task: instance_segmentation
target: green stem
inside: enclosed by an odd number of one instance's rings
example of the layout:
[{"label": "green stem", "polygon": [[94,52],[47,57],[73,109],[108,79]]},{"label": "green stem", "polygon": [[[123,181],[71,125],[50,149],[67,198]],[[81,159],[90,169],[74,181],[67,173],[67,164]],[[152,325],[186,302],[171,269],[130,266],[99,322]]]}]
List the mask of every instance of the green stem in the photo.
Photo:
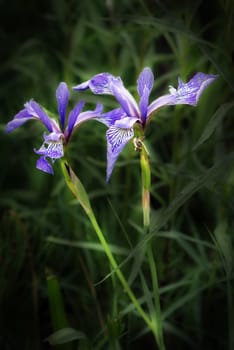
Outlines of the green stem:
[{"label": "green stem", "polygon": [[140,155],[141,172],[142,178],[142,201],[143,219],[143,223],[145,232],[148,233],[150,225],[150,192],[151,178],[151,174],[148,156],[148,153],[143,143],[142,142],[142,147]]},{"label": "green stem", "polygon": [[149,318],[141,307],[138,301],[129,286],[116,261],[103,234],[99,226],[93,213],[91,214],[93,215],[89,215],[89,218],[97,235],[102,246],[108,258],[110,263],[116,274],[123,287],[137,310],[146,323],[150,328],[152,330],[153,325]]},{"label": "green stem", "polygon": [[[154,327],[154,335],[156,335],[156,341],[160,350],[165,350],[165,346],[164,342],[162,322],[160,300],[159,289],[157,269],[156,264],[153,253],[152,246],[150,240],[147,245],[147,252],[152,282],[154,299],[155,311],[155,321],[153,321]],[[148,234],[150,230],[150,197],[151,175],[151,171],[149,162],[148,153],[143,143],[140,155],[140,159],[142,179],[142,202],[143,218],[143,222],[145,234]]]},{"label": "green stem", "polygon": [[165,347],[163,333],[162,321],[161,312],[160,298],[159,293],[159,288],[157,271],[154,257],[152,247],[152,245],[148,241],[147,251],[150,268],[151,275],[152,281],[154,298],[156,313],[155,322],[156,320],[155,328],[156,326],[156,332],[158,336],[157,339],[158,345],[160,350],[165,350]]},{"label": "green stem", "polygon": [[143,318],[145,322],[151,330],[153,332],[155,332],[155,328],[152,322],[139,303],[128,284],[128,283],[120,269],[117,263],[101,230],[97,222],[95,215],[93,211],[86,191],[82,184],[66,161],[62,162],[62,168],[66,183],[71,191],[79,202],[89,218],[92,225],[96,233],[108,259],[118,278],[127,294],[142,318]]}]

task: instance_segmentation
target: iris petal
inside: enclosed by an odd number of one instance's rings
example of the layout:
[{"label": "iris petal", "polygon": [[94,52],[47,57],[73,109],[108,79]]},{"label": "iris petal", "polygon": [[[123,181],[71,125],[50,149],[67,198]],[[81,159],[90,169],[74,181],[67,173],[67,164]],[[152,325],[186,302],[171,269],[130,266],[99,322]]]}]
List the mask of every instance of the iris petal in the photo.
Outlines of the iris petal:
[{"label": "iris petal", "polygon": [[112,92],[124,111],[125,111],[128,116],[136,117],[140,120],[140,114],[138,106],[135,99],[134,98],[130,92],[125,88],[121,79],[119,78],[115,78],[111,80],[110,87]]},{"label": "iris petal", "polygon": [[147,88],[149,90],[149,94],[150,93],[153,87],[154,81],[154,76],[151,69],[147,67],[146,66],[140,74],[137,81],[138,91],[138,92],[141,97],[144,93],[145,88]]},{"label": "iris petal", "polygon": [[103,72],[105,73],[101,73],[94,76],[89,80],[78,85],[72,88],[77,91],[83,91],[89,89],[95,94],[112,94],[112,92],[109,85],[112,78],[114,78],[114,76],[112,74]]},{"label": "iris petal", "polygon": [[83,90],[89,89],[95,94],[107,94],[114,95],[117,100],[120,104],[122,108],[126,113],[127,115],[131,116],[135,116],[139,117],[139,109],[137,104],[134,98],[128,90],[124,86],[122,81],[120,77],[116,77],[109,73],[101,73],[96,75],[91,79],[77,86],[73,87],[74,90],[82,91]]},{"label": "iris petal", "polygon": [[9,133],[11,132],[22,125],[29,120],[34,119],[35,119],[28,111],[25,107],[24,109],[23,109],[15,115],[14,119],[7,123],[6,128],[6,132]]},{"label": "iris petal", "polygon": [[42,171],[50,174],[54,174],[53,168],[52,168],[51,164],[47,161],[45,157],[41,157],[37,160],[36,167],[36,168]]},{"label": "iris petal", "polygon": [[74,90],[79,91],[84,91],[89,89],[90,80],[88,80],[84,82],[73,87]]},{"label": "iris petal", "polygon": [[90,80],[89,87],[93,93],[98,94],[112,94],[112,92],[110,88],[110,81],[115,77],[111,74],[109,73],[100,73],[95,76]]},{"label": "iris petal", "polygon": [[67,104],[68,106],[69,92],[69,91],[66,83],[62,82],[61,82],[58,87],[56,91],[56,96],[58,107],[58,111],[60,118],[61,128],[63,132],[64,130],[65,123]]},{"label": "iris petal", "polygon": [[116,108],[106,113],[102,114],[101,115],[97,120],[102,123],[109,127],[112,125],[114,125],[116,121],[121,119],[127,116],[125,112],[122,108]]},{"label": "iris petal", "polygon": [[175,105],[176,103],[176,96],[172,94],[169,94],[161,96],[155,100],[148,106],[147,113],[147,121],[151,114],[153,113],[160,108],[167,105]]},{"label": "iris petal", "polygon": [[212,75],[201,73],[197,73],[188,83],[184,83],[179,77],[178,82],[178,90],[171,86],[169,88],[170,94],[165,95],[158,98],[151,103],[148,107],[148,113],[147,111],[148,117],[154,112],[160,108],[167,105],[171,105],[186,104],[196,106],[201,95],[204,91],[213,81],[217,79],[218,75]]},{"label": "iris petal", "polygon": [[143,124],[145,123],[147,116],[147,110],[149,102],[149,100],[150,90],[145,86],[142,94],[140,100],[139,105],[141,113],[141,120]]},{"label": "iris petal", "polygon": [[23,109],[14,116],[13,120],[10,121],[6,126],[6,132],[10,132],[14,130],[22,125],[29,120],[33,120],[32,119],[41,121],[51,133],[53,129],[53,122],[36,102],[32,100],[28,101],[30,102],[25,103],[25,108]]},{"label": "iris petal", "polygon": [[74,127],[75,128],[79,126],[82,123],[89,120],[93,119],[98,120],[98,119],[101,114],[103,107],[103,105],[99,103],[98,103],[94,111],[89,111],[81,112],[75,122]]},{"label": "iris petal", "polygon": [[194,106],[196,106],[200,97],[203,92],[213,81],[217,79],[218,75],[213,75],[205,74],[200,72],[196,74],[195,74],[192,79],[190,79],[188,83],[183,83],[183,82],[179,77],[178,82],[178,87],[177,91],[174,87],[170,87],[170,92],[173,96],[177,97],[176,98],[175,104],[186,104]]},{"label": "iris petal", "polygon": [[31,100],[25,104],[25,107],[29,114],[33,117],[40,120],[46,127],[50,133],[51,131],[52,133],[53,128],[51,120],[41,107],[40,107],[38,103],[33,100]]},{"label": "iris petal", "polygon": [[68,119],[67,133],[66,138],[67,142],[71,135],[75,124],[77,119],[78,119],[81,112],[83,108],[85,103],[84,101],[80,101],[79,104],[78,102],[69,114]]},{"label": "iris petal", "polygon": [[52,160],[62,158],[64,154],[62,138],[63,134],[52,133],[48,135],[45,135],[44,133],[44,141],[42,145],[39,150],[35,150],[34,148],[35,153],[38,154],[45,156],[43,157],[48,157],[52,159]]},{"label": "iris petal", "polygon": [[91,111],[87,111],[80,113],[75,123],[75,127],[76,126],[88,120],[98,118],[100,115],[103,109],[103,105],[99,103],[96,106],[95,110]]},{"label": "iris petal", "polygon": [[116,161],[119,155],[127,143],[134,135],[134,133],[133,128],[123,129],[113,125],[108,130],[106,134],[107,138],[107,173],[106,180],[108,181],[110,177],[114,167]]},{"label": "iris petal", "polygon": [[35,153],[51,158],[52,160],[61,158],[64,154],[63,149],[63,144],[60,142],[55,143],[51,142],[52,143],[43,143],[43,144],[39,150],[35,150]]}]

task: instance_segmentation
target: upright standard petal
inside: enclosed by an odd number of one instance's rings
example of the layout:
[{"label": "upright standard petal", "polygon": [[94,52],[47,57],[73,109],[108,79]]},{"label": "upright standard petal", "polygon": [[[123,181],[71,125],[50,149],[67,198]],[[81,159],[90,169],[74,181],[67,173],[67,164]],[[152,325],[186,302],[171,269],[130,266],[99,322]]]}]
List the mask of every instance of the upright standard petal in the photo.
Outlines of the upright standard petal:
[{"label": "upright standard petal", "polygon": [[144,92],[145,86],[151,92],[152,89],[154,84],[154,76],[152,71],[149,67],[145,67],[141,73],[140,74],[137,81],[138,92],[140,96],[142,96]]},{"label": "upright standard petal", "polygon": [[79,101],[71,111],[69,114],[68,119],[67,130],[66,128],[65,135],[65,140],[67,143],[71,135],[75,124],[83,108],[85,103],[84,101]]},{"label": "upright standard petal", "polygon": [[144,126],[147,116],[147,110],[149,102],[149,97],[153,87],[154,81],[154,77],[152,72],[150,68],[147,67],[143,69],[143,70],[139,76],[137,83],[139,96],[140,96],[140,100],[139,104],[141,115],[141,120]]},{"label": "upright standard petal", "polygon": [[189,80],[189,82],[184,84],[180,77],[178,80],[178,88],[177,90],[171,86],[170,91],[171,95],[175,96],[176,99],[175,104],[186,104],[194,106],[196,106],[198,102],[201,95],[204,91],[213,81],[217,79],[218,75],[203,74],[205,73],[198,72],[200,73],[195,74],[193,78]]},{"label": "upright standard petal", "polygon": [[149,102],[150,90],[146,87],[145,87],[142,94],[140,98],[139,106],[141,113],[141,121],[144,127],[147,118],[147,114]]},{"label": "upright standard petal", "polygon": [[58,107],[58,111],[60,118],[61,128],[64,132],[66,113],[66,111],[70,94],[66,83],[62,82],[61,82],[58,87],[56,91],[56,96]]}]

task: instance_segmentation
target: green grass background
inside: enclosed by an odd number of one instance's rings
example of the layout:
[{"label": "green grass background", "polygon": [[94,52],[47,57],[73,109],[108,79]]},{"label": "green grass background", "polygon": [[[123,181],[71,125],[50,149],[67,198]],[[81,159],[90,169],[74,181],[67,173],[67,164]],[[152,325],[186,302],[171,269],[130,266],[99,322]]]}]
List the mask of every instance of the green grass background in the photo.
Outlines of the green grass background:
[{"label": "green grass background", "polygon": [[[152,221],[150,237],[158,266],[165,340],[167,350],[234,349],[233,228],[234,193],[233,112],[234,103],[233,42],[233,18],[234,6],[232,0],[196,1],[183,2],[152,0],[97,0],[93,1],[33,0],[9,2],[0,0],[0,163],[0,350],[37,350],[54,348],[45,339],[57,329],[68,326],[78,331],[81,339],[57,347],[67,349],[156,349],[152,336],[136,313],[113,273],[109,275],[110,267],[99,243],[87,218],[64,184],[59,162],[55,162],[55,176],[50,176],[35,169],[36,156],[32,150],[41,146],[43,129],[38,123],[29,123],[9,135],[5,134],[4,127],[31,97],[56,113],[55,90],[60,81],[66,81],[70,88],[100,72],[106,71],[121,76],[131,93],[136,94],[136,80],[143,67],[150,66],[155,75],[155,84],[151,95],[153,99],[167,92],[168,85],[177,86],[177,77],[187,80],[198,71],[219,75],[219,79],[205,91],[197,107],[181,106],[164,108],[155,116],[146,132],[146,142],[150,152],[152,171]],[[130,143],[118,160],[109,184],[105,183],[106,152],[105,127],[93,120],[79,127],[67,151],[67,157],[87,190],[100,225],[136,295],[144,304],[144,290],[139,276],[142,272],[146,282],[149,278],[148,266],[144,260],[139,267],[135,262],[139,259],[144,240],[142,225],[139,160]],[[107,110],[116,106],[115,100],[107,96],[94,96],[89,93],[72,93],[70,105],[85,97],[89,109],[99,101],[105,104]]]}]

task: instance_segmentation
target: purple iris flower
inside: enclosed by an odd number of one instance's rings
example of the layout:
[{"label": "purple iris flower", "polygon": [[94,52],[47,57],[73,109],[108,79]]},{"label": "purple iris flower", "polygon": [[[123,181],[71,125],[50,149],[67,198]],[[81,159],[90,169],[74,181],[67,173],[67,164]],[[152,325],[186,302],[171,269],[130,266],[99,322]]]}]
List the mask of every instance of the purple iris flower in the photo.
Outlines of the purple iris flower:
[{"label": "purple iris flower", "polygon": [[74,90],[81,91],[89,89],[95,94],[109,94],[114,96],[120,105],[120,107],[102,115],[98,120],[107,125],[108,129],[106,134],[107,138],[107,181],[113,170],[115,162],[126,144],[134,137],[134,124],[136,123],[141,126],[143,132],[145,127],[149,122],[152,115],[161,107],[169,105],[186,104],[196,106],[201,95],[208,85],[216,79],[217,75],[204,74],[200,72],[194,75],[186,84],[179,77],[177,89],[169,85],[169,93],[160,97],[149,103],[149,97],[154,84],[154,76],[150,68],[146,67],[140,74],[137,81],[137,89],[139,96],[139,104],[132,95],[125,87],[120,77],[116,77],[109,73],[101,73],[96,75],[89,80],[73,87]]},{"label": "purple iris flower", "polygon": [[[97,104],[95,111],[87,111],[81,112],[84,106],[84,102],[80,100],[70,112],[67,118],[67,126],[66,123],[66,113],[69,97],[70,94],[66,83],[62,82],[57,86],[56,95],[59,118],[59,122],[51,117],[42,109],[38,103],[33,100],[31,100],[24,105],[24,109],[20,110],[6,126],[6,132],[10,132],[21,126],[26,122],[31,119],[40,121],[45,126],[49,133],[43,133],[44,141],[41,147],[37,150],[34,149],[35,153],[40,155],[40,157],[37,161],[36,166],[38,169],[50,174],[54,173],[52,165],[56,159],[62,158],[64,155],[64,145],[66,145],[74,132],[79,125],[86,120],[98,118],[102,110],[102,104]],[[49,158],[52,164],[46,159]]]}]

